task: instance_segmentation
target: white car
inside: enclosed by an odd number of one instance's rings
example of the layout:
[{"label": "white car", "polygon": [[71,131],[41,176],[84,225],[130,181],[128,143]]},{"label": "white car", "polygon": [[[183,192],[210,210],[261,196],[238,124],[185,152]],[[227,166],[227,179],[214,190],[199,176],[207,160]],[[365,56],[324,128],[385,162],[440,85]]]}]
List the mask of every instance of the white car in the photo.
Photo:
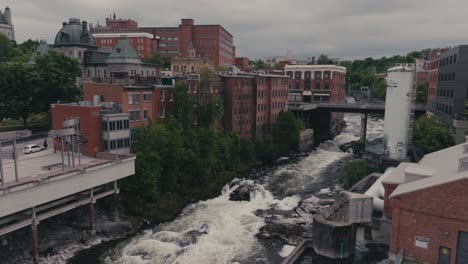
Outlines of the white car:
[{"label": "white car", "polygon": [[44,146],[42,146],[35,144],[32,144],[24,146],[23,152],[24,154],[28,154],[41,151],[45,149]]}]

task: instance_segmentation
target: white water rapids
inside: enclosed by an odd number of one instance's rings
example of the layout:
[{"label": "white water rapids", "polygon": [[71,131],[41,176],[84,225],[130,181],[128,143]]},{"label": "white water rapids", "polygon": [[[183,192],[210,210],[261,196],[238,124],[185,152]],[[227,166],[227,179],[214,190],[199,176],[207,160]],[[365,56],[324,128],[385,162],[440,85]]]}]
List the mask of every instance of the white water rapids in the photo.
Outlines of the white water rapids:
[{"label": "white water rapids", "polygon": [[[258,185],[252,200],[239,202],[229,200],[229,195],[237,185],[230,187],[226,186],[219,197],[188,206],[176,220],[161,225],[155,230],[148,230],[141,235],[124,242],[115,249],[112,256],[105,257],[104,263],[131,264],[147,264],[151,263],[166,264],[172,263],[183,264],[254,263],[251,258],[264,250],[256,235],[265,224],[265,219],[255,214],[255,211],[273,209],[286,211],[294,209],[300,200],[299,195],[308,194],[325,193],[329,187],[314,183],[327,176],[326,172],[332,164],[349,156],[352,154],[340,152],[339,145],[358,139],[360,122],[360,115],[352,114],[346,114],[345,119],[347,127],[343,133],[331,141],[324,142],[319,148],[297,162],[278,167],[274,172],[264,176],[264,182],[261,186],[251,180],[243,180]],[[368,138],[373,138],[382,134],[383,130],[383,121],[379,119],[369,119],[368,126]],[[286,255],[294,248],[283,243],[276,254]]]}]

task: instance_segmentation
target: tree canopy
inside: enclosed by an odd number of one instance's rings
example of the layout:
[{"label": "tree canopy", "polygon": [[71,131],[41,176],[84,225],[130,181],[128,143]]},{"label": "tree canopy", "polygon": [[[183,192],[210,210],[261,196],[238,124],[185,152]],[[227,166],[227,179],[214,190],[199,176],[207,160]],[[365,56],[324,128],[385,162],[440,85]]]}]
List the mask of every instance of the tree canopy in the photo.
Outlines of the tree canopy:
[{"label": "tree canopy", "polygon": [[436,119],[431,116],[426,115],[418,118],[414,124],[413,137],[413,144],[420,147],[423,151],[425,155],[426,154],[440,150],[454,145],[454,138],[445,128],[438,124]]}]

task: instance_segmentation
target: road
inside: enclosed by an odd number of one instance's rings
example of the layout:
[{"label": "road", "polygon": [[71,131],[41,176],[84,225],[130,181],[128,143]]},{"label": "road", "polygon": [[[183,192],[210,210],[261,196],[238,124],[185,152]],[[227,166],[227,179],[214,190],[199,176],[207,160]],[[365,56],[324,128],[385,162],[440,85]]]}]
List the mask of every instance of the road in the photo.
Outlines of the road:
[{"label": "road", "polygon": [[[44,137],[41,137],[19,143],[16,144],[16,148],[18,155],[18,159],[22,159],[22,157],[26,155],[23,153],[23,149],[25,145],[32,144],[37,144],[42,146],[45,138],[46,139],[47,138],[48,149],[54,148],[53,147],[53,138],[49,138],[46,136],[42,136]],[[1,148],[1,152],[5,153],[12,153],[13,148],[13,144],[3,143],[4,144]],[[2,159],[5,161],[12,160],[10,159]],[[30,155],[34,155],[32,154],[28,154],[25,156]]]}]

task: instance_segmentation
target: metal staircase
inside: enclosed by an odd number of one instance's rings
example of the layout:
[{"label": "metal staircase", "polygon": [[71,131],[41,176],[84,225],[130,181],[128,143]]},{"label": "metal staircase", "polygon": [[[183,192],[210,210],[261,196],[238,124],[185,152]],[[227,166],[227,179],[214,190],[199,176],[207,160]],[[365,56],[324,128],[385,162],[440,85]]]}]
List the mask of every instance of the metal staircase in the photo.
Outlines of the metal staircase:
[{"label": "metal staircase", "polygon": [[412,141],[414,122],[415,116],[414,111],[415,113],[416,102],[417,82],[416,70],[414,65],[412,65],[413,77],[413,81],[411,95],[410,99],[409,118],[408,128],[407,141],[407,146],[412,149]]}]

